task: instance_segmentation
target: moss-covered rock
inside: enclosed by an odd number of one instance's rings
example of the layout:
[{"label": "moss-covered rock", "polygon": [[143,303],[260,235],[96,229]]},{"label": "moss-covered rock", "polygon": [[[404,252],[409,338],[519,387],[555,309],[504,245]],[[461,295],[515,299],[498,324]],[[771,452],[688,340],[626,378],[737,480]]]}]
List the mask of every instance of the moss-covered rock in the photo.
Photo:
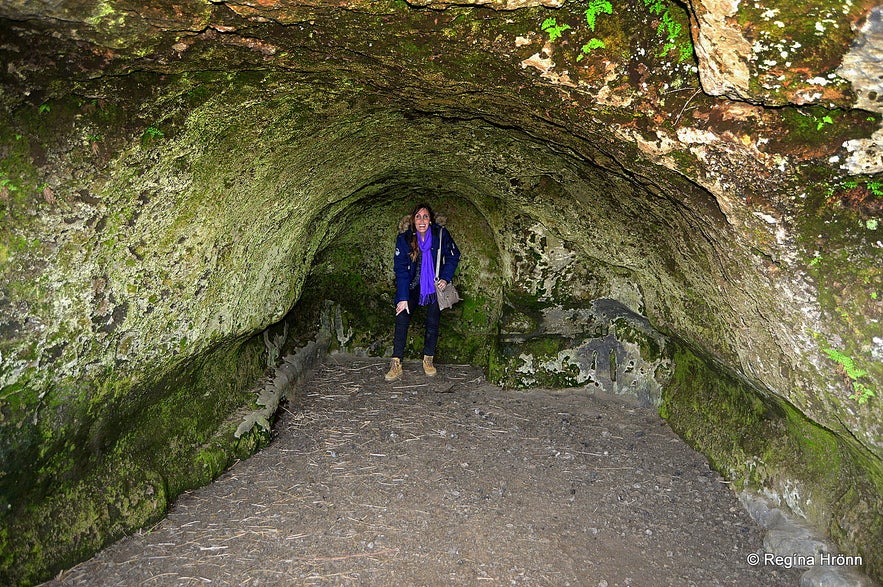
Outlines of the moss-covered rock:
[{"label": "moss-covered rock", "polygon": [[883,468],[855,440],[840,436],[808,419],[793,406],[777,397],[754,387],[702,359],[681,345],[673,354],[674,369],[670,384],[665,388],[660,411],[675,431],[708,457],[718,471],[733,482],[738,490],[758,491],[824,530],[838,541],[843,551],[861,556],[869,573],[878,576],[883,565],[878,538],[883,527]]},{"label": "moss-covered rock", "polygon": [[3,495],[0,576],[5,584],[31,583],[78,562],[115,539],[162,518],[175,495],[209,482],[236,460],[247,457],[269,440],[269,433],[256,431],[240,438],[233,437],[244,406],[250,405],[254,397],[246,391],[265,369],[263,343],[258,339],[221,346],[196,359],[187,361],[171,375],[139,381],[121,380],[109,372],[102,380],[70,383],[65,395],[56,390],[41,404],[22,413],[9,412],[10,403],[3,402],[4,416],[18,424],[4,427],[2,454],[4,466],[0,480]]},{"label": "moss-covered rock", "polygon": [[[880,114],[854,108],[853,87],[829,76],[849,49],[853,69],[864,61],[849,45],[873,39],[867,1],[831,17],[836,33],[816,35],[820,8],[806,15],[783,4],[781,27],[765,5],[745,6],[722,20],[751,50],[730,55],[749,67],[746,81],[723,80],[752,103],[721,98],[709,85],[707,67],[724,48],[704,46],[689,57],[688,18],[696,39],[709,38],[706,6],[636,1],[596,11],[593,29],[584,4],[515,3],[509,10],[463,5],[427,8],[402,2],[127,5],[89,0],[34,10],[24,1],[0,6],[0,109],[0,496],[6,523],[30,541],[24,551],[4,532],[0,558],[5,574],[22,567],[33,580],[149,518],[186,486],[212,478],[238,447],[220,430],[254,399],[240,392],[261,371],[261,332],[285,319],[293,326],[290,345],[309,338],[327,299],[339,303],[338,347],[386,355],[392,330],[390,253],[398,218],[417,200],[428,200],[447,215],[464,255],[458,282],[466,298],[444,317],[439,360],[485,363],[492,375],[513,385],[534,380],[552,385],[635,382],[625,370],[645,368],[641,397],[653,404],[670,375],[668,340],[680,340],[708,360],[698,376],[717,381],[717,367],[736,375],[782,413],[777,427],[749,426],[740,445],[739,401],[708,450],[720,464],[765,457],[765,475],[747,480],[792,499],[787,505],[828,528],[843,544],[867,551],[879,522],[855,512],[877,511],[883,442],[878,394],[883,386],[880,295],[881,223],[874,145]],[[788,467],[769,437],[808,454],[837,454],[830,467],[856,482],[843,509],[832,496],[844,488],[821,475]],[[670,413],[709,410],[686,394],[672,393],[664,404]],[[78,514],[74,500],[100,482],[108,488]],[[794,53],[793,70],[766,63],[778,49]],[[805,444],[803,418],[821,431],[814,448]],[[597,304],[606,298],[630,313],[604,314]],[[111,475],[115,463],[137,473],[131,481]],[[52,531],[72,538],[50,548]],[[73,536],[92,534],[81,550]]]}]

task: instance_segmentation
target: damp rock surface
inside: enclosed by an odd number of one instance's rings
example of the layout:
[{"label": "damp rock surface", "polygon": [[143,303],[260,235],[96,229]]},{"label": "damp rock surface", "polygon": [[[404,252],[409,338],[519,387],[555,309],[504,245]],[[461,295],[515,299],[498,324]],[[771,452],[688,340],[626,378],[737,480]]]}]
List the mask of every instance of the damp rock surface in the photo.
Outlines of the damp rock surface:
[{"label": "damp rock surface", "polygon": [[798,585],[801,570],[748,564],[749,556],[763,549],[763,532],[707,460],[680,440],[656,413],[622,397],[577,390],[505,391],[487,382],[477,368],[440,364],[437,378],[425,378],[418,362],[407,361],[402,381],[384,383],[385,361],[333,354],[284,411],[270,447],[233,467],[212,484],[179,497],[165,521],[119,542],[46,584],[51,586],[140,584],[291,585]]},{"label": "damp rock surface", "polygon": [[[624,383],[629,369],[659,376],[641,394],[661,401],[671,427],[708,458],[727,480],[774,497],[836,540],[840,549],[863,554],[874,577],[883,577],[883,421],[879,399],[883,390],[883,208],[877,0],[835,4],[644,0],[575,2],[502,0],[396,2],[267,0],[247,2],[77,0],[62,2],[0,2],[0,455],[0,583],[41,581],[124,535],[158,520],[178,494],[208,481],[263,440],[235,436],[244,409],[260,424],[249,389],[264,365],[262,332],[292,315],[291,336],[300,343],[313,337],[317,313],[329,299],[343,306],[336,344],[386,357],[391,329],[392,251],[398,221],[420,197],[446,213],[463,254],[456,281],[463,297],[442,335],[444,357],[547,387],[604,379]],[[633,321],[616,324],[617,344],[584,319],[598,299],[614,299],[691,353],[676,351],[668,386],[667,351]]]}]

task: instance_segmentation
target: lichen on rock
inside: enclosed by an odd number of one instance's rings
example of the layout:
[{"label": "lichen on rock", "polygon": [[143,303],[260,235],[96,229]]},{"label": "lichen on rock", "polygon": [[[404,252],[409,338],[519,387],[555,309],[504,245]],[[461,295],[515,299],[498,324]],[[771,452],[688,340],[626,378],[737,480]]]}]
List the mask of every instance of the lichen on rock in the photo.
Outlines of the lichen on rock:
[{"label": "lichen on rock", "polygon": [[[341,307],[331,348],[388,356],[392,330],[392,248],[399,218],[418,200],[428,200],[447,216],[464,256],[457,279],[465,298],[444,318],[439,361],[475,363],[506,385],[606,385],[655,405],[733,481],[762,489],[840,541],[841,547],[865,555],[868,572],[883,577],[878,540],[883,452],[879,396],[883,391],[879,326],[882,314],[879,128],[872,81],[855,73],[872,59],[880,12],[865,2],[837,8],[698,3],[660,13],[641,1],[610,7],[591,27],[579,3],[278,2],[128,6],[88,0],[75,7],[5,3],[0,10],[5,69],[0,86],[0,491],[3,525],[26,537],[19,545],[1,533],[0,578],[35,582],[158,515],[175,496],[267,441],[259,426],[235,439],[238,426],[256,412],[254,388],[269,360],[262,333],[289,329],[289,346],[312,339],[327,300]],[[695,57],[665,44],[664,14],[685,31],[692,17]],[[541,24],[552,16],[561,30],[554,42]],[[420,353],[420,330],[415,328],[408,352]]]}]

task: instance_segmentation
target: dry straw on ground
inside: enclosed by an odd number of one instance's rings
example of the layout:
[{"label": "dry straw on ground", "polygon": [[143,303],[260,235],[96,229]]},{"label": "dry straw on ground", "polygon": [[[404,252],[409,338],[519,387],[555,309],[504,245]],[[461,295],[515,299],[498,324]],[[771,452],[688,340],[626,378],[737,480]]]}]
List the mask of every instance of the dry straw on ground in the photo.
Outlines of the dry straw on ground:
[{"label": "dry straw on ground", "polygon": [[729,487],[651,411],[619,398],[594,395],[585,390],[513,392],[489,385],[474,367],[440,365],[438,378],[425,378],[417,363],[408,363],[403,381],[384,383],[384,360],[331,356],[282,412],[271,447],[234,466],[212,485],[182,496],[162,523],[123,540],[52,581],[51,585],[602,585],[797,585],[799,571],[747,565],[746,556],[762,548],[762,535],[739,504]]}]

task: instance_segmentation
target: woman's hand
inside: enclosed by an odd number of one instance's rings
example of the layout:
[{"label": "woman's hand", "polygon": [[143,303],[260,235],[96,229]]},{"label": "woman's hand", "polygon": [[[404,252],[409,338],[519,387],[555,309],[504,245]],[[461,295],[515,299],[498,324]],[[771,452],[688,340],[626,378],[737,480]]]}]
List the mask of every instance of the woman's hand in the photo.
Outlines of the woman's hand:
[{"label": "woman's hand", "polygon": [[400,314],[403,311],[410,313],[409,312],[408,300],[403,300],[399,302],[398,302],[396,306],[396,315]]},{"label": "woman's hand", "polygon": [[437,288],[439,291],[443,291],[448,283],[444,280],[442,279],[438,279],[436,283]]}]

